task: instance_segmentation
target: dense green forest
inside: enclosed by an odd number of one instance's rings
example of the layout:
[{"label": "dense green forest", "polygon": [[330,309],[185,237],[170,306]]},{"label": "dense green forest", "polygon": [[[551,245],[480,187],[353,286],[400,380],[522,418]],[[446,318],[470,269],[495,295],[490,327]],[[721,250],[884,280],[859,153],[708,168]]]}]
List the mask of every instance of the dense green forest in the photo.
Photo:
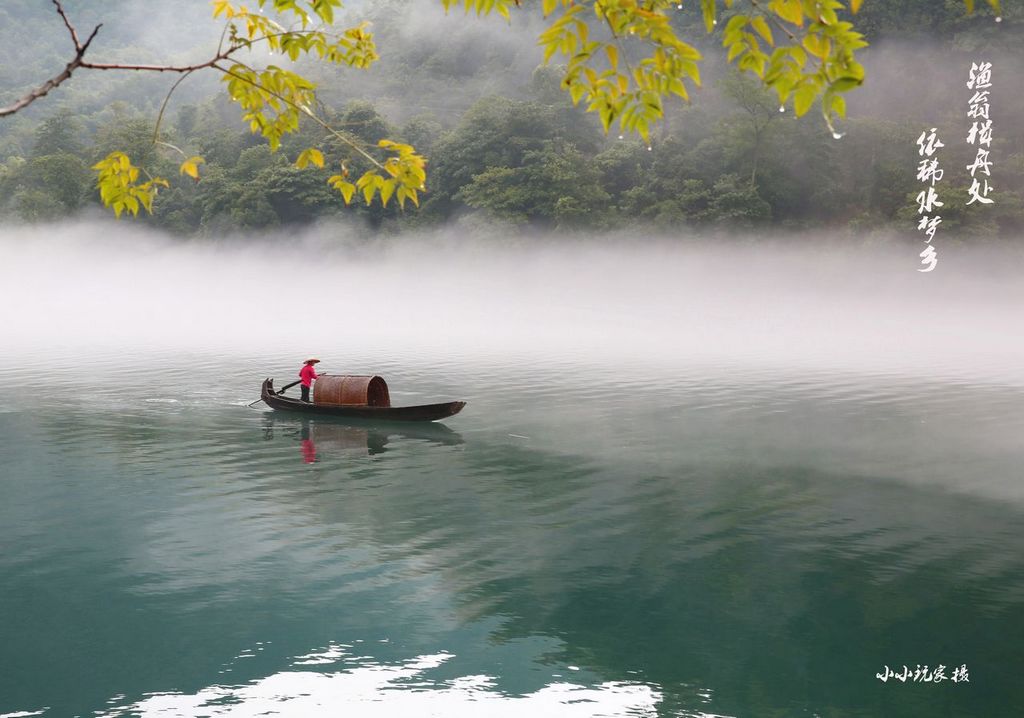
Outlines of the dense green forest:
[{"label": "dense green forest", "polygon": [[[160,138],[205,159],[199,182],[178,174],[180,159],[153,145],[154,120],[173,77],[85,72],[27,110],[0,121],[0,215],[7,221],[44,221],[100,210],[91,165],[116,148],[127,152],[137,164],[172,180],[157,198],[153,215],[133,220],[188,236],[302,224],[330,217],[357,218],[373,229],[390,231],[449,222],[569,229],[614,229],[643,226],[667,232],[727,227],[790,230],[822,227],[863,235],[896,231],[914,237],[918,134],[934,126],[943,139],[942,233],[967,239],[1019,235],[1024,223],[1024,105],[1017,79],[1024,68],[1024,16],[1019,3],[1007,2],[1001,23],[982,12],[967,18],[959,0],[867,1],[857,21],[873,45],[863,53],[869,82],[849,96],[850,114],[836,139],[814,112],[798,120],[755,82],[732,71],[694,13],[680,12],[678,19],[705,52],[704,85],[690,103],[671,107],[649,145],[631,137],[605,136],[594,117],[572,107],[555,68],[540,68],[535,25],[525,18],[514,23],[444,15],[431,0],[391,1],[351,5],[353,18],[371,18],[382,58],[370,71],[305,68],[319,82],[323,116],[332,124],[372,143],[384,136],[411,143],[429,159],[427,191],[421,208],[346,206],[325,181],[332,170],[296,169],[293,163],[300,150],[314,145],[347,151],[311,122],[273,153],[244,126],[212,77],[193,77],[172,97]],[[106,21],[96,52],[105,58],[150,61],[195,57],[218,38],[205,0],[140,5],[122,0],[97,8],[81,1],[67,5],[83,22]],[[14,98],[68,62],[68,41],[48,2],[13,0],[0,7],[0,104]],[[993,62],[993,205],[965,207],[973,147],[966,145],[967,69],[978,58]],[[40,39],[29,46],[20,41],[27,34]]]}]

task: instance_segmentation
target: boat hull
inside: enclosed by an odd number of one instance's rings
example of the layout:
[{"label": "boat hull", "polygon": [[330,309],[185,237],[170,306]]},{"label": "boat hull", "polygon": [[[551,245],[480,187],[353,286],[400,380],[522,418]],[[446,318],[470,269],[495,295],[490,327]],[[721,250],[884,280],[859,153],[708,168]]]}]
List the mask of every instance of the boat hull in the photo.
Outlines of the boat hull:
[{"label": "boat hull", "polygon": [[268,378],[263,383],[261,391],[261,399],[274,410],[301,413],[309,415],[329,416],[371,421],[392,422],[427,422],[440,420],[457,414],[465,406],[465,402],[458,401],[425,405],[398,407],[378,407],[355,405],[335,405],[315,404],[279,395],[273,390],[273,380]]}]

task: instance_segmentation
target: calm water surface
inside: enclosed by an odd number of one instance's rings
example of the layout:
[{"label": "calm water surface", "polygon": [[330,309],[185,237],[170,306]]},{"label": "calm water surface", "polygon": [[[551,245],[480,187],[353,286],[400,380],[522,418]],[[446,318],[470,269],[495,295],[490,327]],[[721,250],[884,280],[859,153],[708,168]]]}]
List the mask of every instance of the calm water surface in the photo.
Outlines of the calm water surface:
[{"label": "calm water surface", "polygon": [[[729,716],[1013,716],[1024,703],[1024,481],[1024,388],[1012,382],[706,367],[658,374],[557,363],[441,361],[347,355],[352,370],[384,373],[396,405],[465,398],[469,407],[444,425],[408,428],[353,426],[247,408],[264,376],[294,374],[293,357],[111,357],[38,367],[0,365],[0,603],[0,716]],[[881,682],[878,672],[944,664],[943,683]],[[948,680],[961,664],[969,670],[969,683]]]}]

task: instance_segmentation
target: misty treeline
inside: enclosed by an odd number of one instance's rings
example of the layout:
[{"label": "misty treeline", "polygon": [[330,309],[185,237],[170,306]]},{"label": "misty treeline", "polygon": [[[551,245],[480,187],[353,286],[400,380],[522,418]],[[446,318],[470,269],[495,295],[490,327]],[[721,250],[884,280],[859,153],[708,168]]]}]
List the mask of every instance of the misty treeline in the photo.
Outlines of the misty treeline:
[{"label": "misty treeline", "polygon": [[[10,121],[0,122],[0,212],[5,218],[44,222],[100,207],[91,165],[118,149],[153,174],[171,178],[171,187],[159,193],[152,216],[133,219],[183,235],[214,235],[232,231],[302,224],[329,217],[356,217],[374,229],[391,231],[452,221],[570,229],[614,229],[644,225],[664,230],[713,228],[844,229],[852,233],[914,233],[918,134],[934,125],[947,146],[939,156],[946,173],[937,189],[944,202],[942,232],[965,237],[1019,236],[1024,220],[1024,100],[1016,90],[1024,66],[1021,6],[1008,3],[1001,24],[986,16],[966,17],[957,2],[868,0],[859,21],[874,46],[863,53],[869,82],[849,97],[850,117],[837,140],[814,113],[798,120],[755,82],[730,70],[716,49],[716,38],[702,40],[704,85],[690,104],[670,108],[649,145],[631,137],[605,136],[594,118],[573,107],[559,85],[558,68],[539,68],[535,27],[443,16],[434,3],[391,1],[353,6],[354,17],[371,16],[383,59],[368,72],[308,70],[320,84],[321,111],[329,123],[371,144],[382,136],[409,142],[429,158],[427,191],[421,209],[345,205],[325,181],[336,169],[295,169],[293,162],[301,150],[318,145],[341,157],[349,150],[311,122],[285,140],[276,154],[239,123],[238,114],[210,79],[192,78],[173,97],[161,126],[160,139],[206,159],[198,182],[178,173],[180,157],[154,144],[154,120],[172,77],[81,77]],[[208,3],[196,0],[146,12],[122,0],[97,9],[69,2],[77,12],[115,18],[102,50],[117,58],[186,57],[212,40],[190,28],[210,26]],[[66,52],[60,32],[43,33],[30,47],[19,41],[24,33],[53,25],[44,2],[10,0],[0,10],[0,103],[51,72]],[[968,91],[964,83],[972,58],[993,61],[994,205],[965,207],[973,148],[966,144]],[[678,23],[698,26],[700,13],[680,12]],[[354,175],[365,169],[355,155],[348,162]]]}]

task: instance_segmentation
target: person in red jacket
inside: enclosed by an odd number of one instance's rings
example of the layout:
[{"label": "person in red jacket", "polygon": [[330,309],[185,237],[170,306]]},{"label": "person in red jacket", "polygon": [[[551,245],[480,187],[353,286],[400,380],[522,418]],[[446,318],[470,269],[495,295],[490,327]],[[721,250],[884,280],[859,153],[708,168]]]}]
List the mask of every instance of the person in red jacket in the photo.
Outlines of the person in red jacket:
[{"label": "person in red jacket", "polygon": [[318,358],[308,358],[305,362],[299,373],[301,381],[301,401],[310,402],[310,389],[313,381],[319,378],[314,369],[314,364],[321,362]]}]

